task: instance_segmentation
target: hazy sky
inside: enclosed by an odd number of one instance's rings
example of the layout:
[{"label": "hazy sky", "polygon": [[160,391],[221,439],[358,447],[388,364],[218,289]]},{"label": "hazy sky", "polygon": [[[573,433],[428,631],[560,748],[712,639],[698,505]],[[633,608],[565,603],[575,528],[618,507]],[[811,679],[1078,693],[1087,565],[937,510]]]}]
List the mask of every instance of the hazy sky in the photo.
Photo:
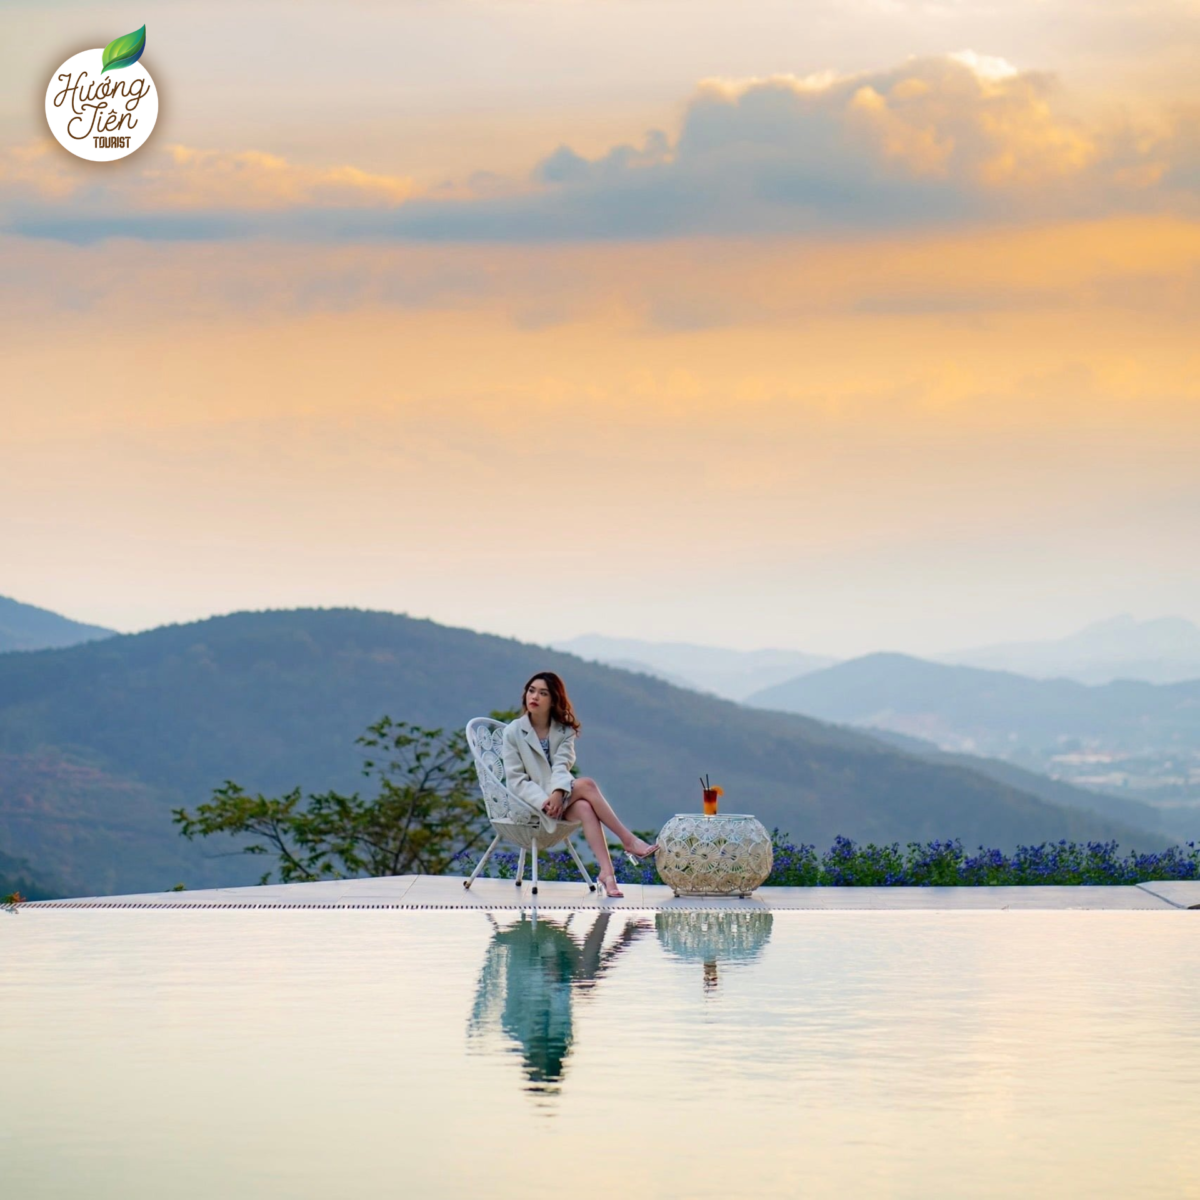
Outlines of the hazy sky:
[{"label": "hazy sky", "polygon": [[[0,593],[125,631],[245,608],[344,605],[389,609],[541,642],[584,632],[848,654],[883,648],[930,652],[1007,639],[1060,635],[1112,614],[1200,616],[1200,2],[1044,2],[533,0],[529,2],[16,4],[6,3],[0,56]],[[139,27],[162,110],[150,143],[116,165],[77,161],[50,138],[41,104],[54,68],[69,55]]]}]

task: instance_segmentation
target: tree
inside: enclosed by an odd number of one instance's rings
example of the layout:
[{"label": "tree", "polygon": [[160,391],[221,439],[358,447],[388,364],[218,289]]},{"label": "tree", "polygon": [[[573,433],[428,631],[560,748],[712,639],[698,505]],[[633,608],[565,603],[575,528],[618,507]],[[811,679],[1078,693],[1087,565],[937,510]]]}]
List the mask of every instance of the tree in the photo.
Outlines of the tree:
[{"label": "tree", "polygon": [[[173,810],[173,820],[187,839],[223,834],[255,838],[234,853],[275,856],[280,881],[286,883],[332,878],[444,872],[456,852],[478,847],[487,828],[465,732],[428,729],[384,716],[355,741],[386,761],[364,760],[363,775],[378,774],[380,791],[373,800],[331,791],[311,795],[304,807],[299,786],[280,797],[251,796],[230,779],[214,790],[211,801],[198,805],[194,816],[182,808]],[[273,871],[268,870],[259,881],[267,884]],[[494,712],[496,719],[512,719],[504,712]]]}]

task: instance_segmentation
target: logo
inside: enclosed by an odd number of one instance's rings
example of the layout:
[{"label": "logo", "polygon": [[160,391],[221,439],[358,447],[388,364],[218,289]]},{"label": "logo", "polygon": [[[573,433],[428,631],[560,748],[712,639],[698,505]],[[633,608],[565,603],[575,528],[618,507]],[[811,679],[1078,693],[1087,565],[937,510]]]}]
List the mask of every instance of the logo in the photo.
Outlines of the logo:
[{"label": "logo", "polygon": [[139,30],[116,39],[103,48],[83,51],[66,60],[56,71],[47,90],[45,105],[48,124],[57,141],[74,155],[92,161],[112,161],[129,155],[147,141],[158,116],[158,93],[147,69],[139,62],[145,47],[145,25]]}]

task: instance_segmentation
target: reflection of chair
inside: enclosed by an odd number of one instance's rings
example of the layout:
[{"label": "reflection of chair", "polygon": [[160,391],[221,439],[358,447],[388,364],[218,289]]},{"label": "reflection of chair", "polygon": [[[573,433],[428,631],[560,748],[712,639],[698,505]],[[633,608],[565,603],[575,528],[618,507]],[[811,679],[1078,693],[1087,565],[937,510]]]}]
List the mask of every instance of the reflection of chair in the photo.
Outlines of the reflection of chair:
[{"label": "reflection of chair", "polygon": [[463,887],[469,888],[485,866],[499,842],[504,840],[520,848],[516,881],[518,888],[522,883],[526,852],[532,851],[532,893],[536,895],[538,890],[537,850],[565,844],[590,890],[596,889],[570,837],[583,828],[581,822],[553,819],[508,789],[505,783],[502,746],[505,724],[489,718],[474,718],[466,725],[466,732],[488,817],[497,833]]},{"label": "reflection of chair", "polygon": [[469,1027],[472,1034],[478,1036],[497,1024],[520,1048],[527,1078],[535,1091],[551,1091],[562,1077],[573,1038],[572,1004],[574,991],[599,979],[616,956],[650,927],[643,919],[628,920],[618,939],[608,948],[603,943],[612,914],[602,909],[581,943],[569,930],[572,914],[565,925],[525,917],[504,929],[493,920],[494,932],[482,969]]}]

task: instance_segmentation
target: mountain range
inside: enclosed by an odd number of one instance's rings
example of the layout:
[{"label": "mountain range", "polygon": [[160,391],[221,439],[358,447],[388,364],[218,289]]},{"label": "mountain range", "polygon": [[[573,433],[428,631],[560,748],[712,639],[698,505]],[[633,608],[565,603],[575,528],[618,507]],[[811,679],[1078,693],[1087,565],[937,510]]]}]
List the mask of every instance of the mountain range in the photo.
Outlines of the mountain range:
[{"label": "mountain range", "polygon": [[115,632],[107,628],[76,622],[49,610],[0,596],[0,653],[16,650],[31,650],[69,646],[85,641],[111,636]]},{"label": "mountain range", "polygon": [[1001,670],[1038,678],[1064,678],[1090,684],[1102,684],[1121,679],[1167,684],[1200,678],[1200,626],[1181,617],[1163,617],[1139,622],[1127,613],[1091,624],[1071,635],[1055,640],[1000,643],[951,653],[926,656],[937,662]]},{"label": "mountain range", "polygon": [[[1060,639],[1001,643],[921,657],[928,662],[1005,671],[1038,679],[1064,678],[1091,685],[1123,679],[1165,684],[1200,678],[1200,627],[1180,616],[1138,621],[1127,613],[1091,625]],[[552,644],[557,648],[588,659],[660,677],[675,684],[741,701],[763,690],[848,660],[844,657],[778,649],[744,651],[680,642],[662,642],[588,634]]]},{"label": "mountain range", "polygon": [[1200,836],[1200,679],[1160,685],[1123,679],[1092,686],[1065,679],[1033,679],[1008,672],[939,664],[901,654],[871,654],[803,676],[748,696],[746,704],[920,738],[942,750],[1004,760],[1046,775],[1057,776],[1160,804],[1162,826],[1188,838]]},{"label": "mountain range", "polygon": [[[1091,624],[1063,638],[1001,643],[923,656],[927,661],[1005,671],[1039,679],[1063,678],[1096,685],[1122,679],[1168,684],[1200,678],[1200,627],[1183,617],[1169,616],[1139,621],[1127,613]],[[612,637],[593,633],[551,643],[551,647],[591,660],[658,677],[674,684],[742,701],[756,692],[846,660],[840,656],[781,649],[739,650],[688,643]],[[0,596],[0,652],[63,647],[114,635],[114,630],[75,621],[49,610]]]},{"label": "mountain range", "polygon": [[746,699],[750,705],[803,713],[824,720],[878,725],[945,744],[956,740],[963,751],[995,752],[1014,742],[1042,749],[1060,749],[1097,736],[1122,749],[1137,750],[1169,741],[1200,748],[1200,679],[1162,686],[1127,680],[1089,686],[1065,679],[1037,680],[1008,672],[939,664],[902,654],[876,652],[759,691]]},{"label": "mountain range", "polygon": [[49,899],[61,895],[61,885],[36,874],[26,860],[16,858],[0,851],[0,899],[16,893],[27,900]]},{"label": "mountain range", "polygon": [[1095,812],[1126,825],[1154,831],[1174,841],[1191,836],[1186,827],[1175,820],[1172,812],[1129,796],[1079,787],[1036,771],[1026,769],[1006,760],[944,751],[934,743],[892,731],[872,728],[871,735],[910,754],[947,764],[953,764],[973,770],[1053,804]]},{"label": "mountain range", "polygon": [[629,638],[616,638],[593,633],[552,643],[553,647],[592,661],[654,676],[675,684],[735,700],[741,700],[759,690],[838,662],[834,657],[777,649],[744,651],[679,642],[658,642]]},{"label": "mountain range", "polygon": [[700,772],[725,786],[729,810],[750,811],[800,840],[826,845],[838,834],[884,841],[960,836],[965,844],[1002,846],[1061,837],[1115,838],[1123,844],[1158,849],[1166,839],[1092,811],[1056,804],[968,767],[906,753],[866,734],[797,715],[752,709],[558,651],[391,613],[341,608],[242,612],[54,649],[0,654],[0,848],[75,894],[253,883],[263,863],[231,852],[235,846],[186,843],[169,820],[171,807],[193,807],[229,778],[253,792],[354,790],[366,787],[354,739],[383,715],[428,726],[460,727],[471,717],[518,704],[523,681],[537,670],[556,670],[565,677],[582,721],[579,769],[594,776],[633,827],[653,830],[674,812],[696,810]]}]

